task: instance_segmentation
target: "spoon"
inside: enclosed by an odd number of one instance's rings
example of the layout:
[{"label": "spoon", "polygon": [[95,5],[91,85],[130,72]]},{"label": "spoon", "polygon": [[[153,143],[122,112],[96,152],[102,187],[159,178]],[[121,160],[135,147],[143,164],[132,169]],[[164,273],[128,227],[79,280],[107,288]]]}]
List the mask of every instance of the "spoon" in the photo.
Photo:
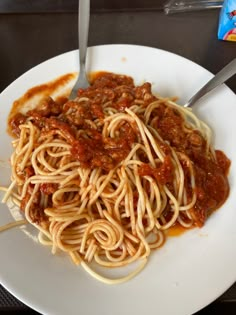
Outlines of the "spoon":
[{"label": "spoon", "polygon": [[80,88],[84,89],[90,86],[90,84],[87,77],[85,68],[86,60],[87,49],[88,37],[89,28],[90,10],[90,0],[80,0],[79,3],[79,8],[78,17],[79,21],[78,23],[78,27],[79,41],[78,39],[79,47],[79,60],[80,66],[79,75],[69,97],[69,101],[77,97],[77,92],[79,88]]},{"label": "spoon", "polygon": [[204,96],[214,89],[218,86],[222,84],[226,81],[236,73],[236,58],[235,58],[221,70],[209,81],[183,106],[186,107],[190,107],[192,106]]}]

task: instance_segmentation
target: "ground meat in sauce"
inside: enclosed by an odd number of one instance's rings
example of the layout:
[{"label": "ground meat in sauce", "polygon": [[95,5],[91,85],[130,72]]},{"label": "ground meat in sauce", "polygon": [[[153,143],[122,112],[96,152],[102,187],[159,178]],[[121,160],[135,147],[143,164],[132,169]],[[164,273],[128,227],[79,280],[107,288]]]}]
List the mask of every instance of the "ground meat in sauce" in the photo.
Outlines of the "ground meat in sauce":
[{"label": "ground meat in sauce", "polygon": [[47,195],[51,195],[52,194],[56,191],[57,191],[59,185],[54,183],[43,183],[41,184],[40,185],[40,190],[43,194]]},{"label": "ground meat in sauce", "polygon": [[[45,216],[44,210],[40,205],[40,191],[37,191],[34,196],[29,210],[29,214],[31,219],[33,223],[40,224],[47,221],[46,214]],[[24,212],[28,202],[29,202],[30,199],[33,191],[33,189],[32,185],[29,185],[25,196],[21,202],[20,207],[21,211],[23,211]]]},{"label": "ground meat in sauce", "polygon": [[28,111],[27,115],[30,116],[35,113],[36,113],[40,114],[38,115],[44,117],[56,116],[60,114],[62,105],[56,102],[49,96],[47,96],[41,100],[37,106],[36,110]]},{"label": "ground meat in sauce", "polygon": [[[120,137],[113,138],[107,137],[102,137],[101,132],[91,129],[85,130],[83,134],[76,140],[74,142],[71,149],[72,155],[76,157],[80,161],[82,166],[87,168],[98,167],[102,168],[103,170],[108,171],[113,168],[127,156],[131,149],[132,144],[134,143],[136,138],[135,134],[130,125],[127,122],[126,125],[121,128]],[[125,134],[125,129],[127,131]]]},{"label": "ground meat in sauce", "polygon": [[[52,135],[60,132],[71,146],[71,153],[74,159],[79,161],[82,167],[89,168],[100,167],[105,174],[127,157],[134,143],[138,141],[140,135],[135,126],[127,122],[120,127],[119,135],[113,138],[101,135],[102,128],[94,128],[94,121],[103,123],[106,108],[114,108],[121,112],[134,104],[135,100],[142,103],[144,107],[157,99],[152,93],[151,84],[147,82],[135,88],[133,79],[127,76],[101,72],[94,78],[91,86],[84,90],[79,88],[77,96],[87,101],[77,99],[63,103],[56,102],[49,97],[45,98],[34,110],[29,111],[25,115],[18,113],[8,122],[13,134],[18,137],[20,133],[20,125],[25,123],[28,119],[39,128],[42,135]],[[229,192],[229,185],[226,177],[230,166],[230,161],[222,151],[215,150],[216,160],[211,156],[206,156],[206,143],[198,130],[185,130],[183,117],[175,108],[167,107],[161,103],[152,111],[153,126],[164,140],[164,142],[156,140],[165,155],[164,161],[153,168],[149,163],[144,153],[140,153],[140,159],[143,163],[139,168],[138,172],[141,177],[150,176],[157,180],[160,185],[166,185],[170,191],[174,192],[173,181],[174,166],[170,156],[171,152],[170,146],[178,152],[185,154],[190,158],[195,176],[197,200],[195,205],[191,212],[193,219],[198,226],[202,226],[208,216],[226,200]],[[191,201],[192,195],[190,173],[188,164],[184,160],[180,160],[185,176],[185,187],[187,194],[187,201]],[[37,195],[32,205],[31,213],[34,213],[32,220],[37,223],[45,217],[41,208],[37,206],[39,195]],[[39,192],[50,197],[58,187],[54,184],[42,184]],[[20,204],[23,211],[31,195],[29,190]],[[35,174],[31,167],[25,167],[24,174],[25,179]],[[133,195],[135,206],[138,199],[137,190]]]},{"label": "ground meat in sauce", "polygon": [[173,175],[174,169],[173,164],[171,160],[170,156],[167,155],[162,163],[157,167],[152,167],[148,164],[144,164],[140,166],[139,171],[139,175],[142,176],[150,176],[156,179],[161,185],[165,185],[173,180]]},{"label": "ground meat in sauce", "polygon": [[10,119],[9,123],[10,129],[13,135],[17,137],[21,136],[20,135],[20,130],[19,126],[25,123],[27,119],[27,116],[24,115],[20,113],[17,113],[15,116]]}]

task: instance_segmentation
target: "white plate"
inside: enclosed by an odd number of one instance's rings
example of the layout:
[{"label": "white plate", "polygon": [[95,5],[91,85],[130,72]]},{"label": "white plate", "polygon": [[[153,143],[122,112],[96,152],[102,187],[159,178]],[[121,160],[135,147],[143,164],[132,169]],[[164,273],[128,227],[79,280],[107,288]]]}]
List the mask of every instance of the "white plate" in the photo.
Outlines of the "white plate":
[{"label": "white plate", "polygon": [[[193,108],[215,131],[215,145],[226,152],[232,162],[230,177],[231,192],[227,201],[221,209],[213,214],[202,229],[195,229],[176,238],[172,238],[160,249],[152,254],[147,267],[136,277],[127,283],[114,286],[105,285],[93,279],[79,267],[75,267],[68,257],[51,255],[50,249],[39,245],[18,228],[0,234],[0,279],[2,284],[13,294],[31,307],[42,313],[59,315],[82,314],[122,315],[129,314],[190,314],[202,308],[214,300],[233,284],[236,279],[236,205],[235,201],[236,191],[236,152],[235,148],[236,138],[236,96],[231,90],[224,86]],[[186,101],[213,75],[195,63],[181,57],[161,50],[145,47],[125,45],[108,45],[89,48],[88,65],[89,71],[104,70],[132,75],[137,84],[147,81],[153,82],[153,90],[165,96],[179,95],[181,103]],[[1,184],[8,184],[10,171],[5,167],[11,151],[10,138],[6,133],[6,121],[12,102],[33,86],[48,81],[60,75],[78,70],[77,51],[72,51],[49,60],[35,67],[13,82],[0,96],[0,164]],[[12,220],[11,215],[5,205],[0,205],[0,226]]]}]

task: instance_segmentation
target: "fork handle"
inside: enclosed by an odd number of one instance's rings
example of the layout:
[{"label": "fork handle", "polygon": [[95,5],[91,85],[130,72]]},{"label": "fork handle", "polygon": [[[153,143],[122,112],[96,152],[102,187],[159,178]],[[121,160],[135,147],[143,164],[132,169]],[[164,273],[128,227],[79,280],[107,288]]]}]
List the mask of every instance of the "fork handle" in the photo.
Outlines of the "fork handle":
[{"label": "fork handle", "polygon": [[212,90],[226,81],[236,73],[236,58],[235,58],[220,71],[209,81],[183,106],[186,107],[190,107],[195,103],[201,98]]},{"label": "fork handle", "polygon": [[85,69],[85,65],[87,49],[88,37],[89,26],[90,12],[90,0],[79,0],[79,21],[78,25],[79,43],[79,53],[80,63],[80,67]]}]

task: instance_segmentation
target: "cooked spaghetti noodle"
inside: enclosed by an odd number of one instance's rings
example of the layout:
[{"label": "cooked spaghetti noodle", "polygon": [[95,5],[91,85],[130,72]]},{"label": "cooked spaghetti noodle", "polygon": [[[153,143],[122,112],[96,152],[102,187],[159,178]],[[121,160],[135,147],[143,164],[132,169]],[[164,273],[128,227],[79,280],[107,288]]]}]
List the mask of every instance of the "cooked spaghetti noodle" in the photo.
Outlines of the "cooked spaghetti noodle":
[{"label": "cooked spaghetti noodle", "polygon": [[[145,83],[141,86],[135,87],[130,77],[101,72],[88,90],[78,90],[78,97],[61,105],[48,98],[26,113],[18,113],[10,118],[10,129],[16,138],[13,142],[14,151],[11,158],[12,182],[5,194],[4,203],[10,198],[19,206],[27,221],[35,226],[39,231],[39,241],[44,245],[51,246],[53,254],[60,250],[68,253],[76,264],[80,264],[93,276],[107,283],[118,283],[128,280],[143,268],[152,250],[161,246],[165,240],[165,231],[178,224],[186,228],[203,225],[208,216],[226,200],[229,190],[227,175],[230,163],[223,152],[213,150],[211,142],[211,132],[207,125],[197,118],[191,110],[176,105],[173,100],[154,96],[151,92],[151,84]],[[96,273],[88,264],[93,261],[103,267],[119,267],[131,264],[141,258],[141,266],[127,277],[109,280]]]}]

